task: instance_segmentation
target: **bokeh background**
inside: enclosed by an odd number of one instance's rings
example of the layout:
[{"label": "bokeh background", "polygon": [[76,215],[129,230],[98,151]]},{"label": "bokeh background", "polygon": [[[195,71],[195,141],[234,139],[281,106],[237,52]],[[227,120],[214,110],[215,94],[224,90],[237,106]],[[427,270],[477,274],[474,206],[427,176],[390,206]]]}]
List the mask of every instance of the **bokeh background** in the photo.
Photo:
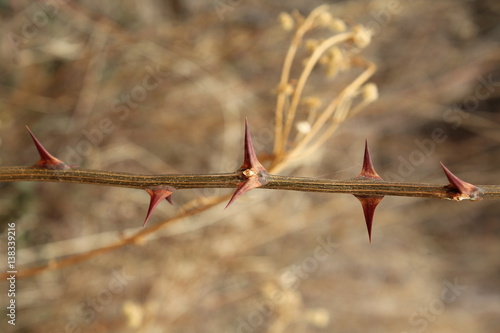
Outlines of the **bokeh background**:
[{"label": "bokeh background", "polygon": [[[5,315],[0,322],[1,332],[496,332],[500,331],[500,207],[496,201],[462,202],[386,197],[375,214],[373,244],[369,244],[360,204],[352,196],[254,190],[225,211],[223,204],[168,226],[140,244],[134,244],[69,267],[18,280],[16,298],[18,306],[16,326],[7,325]],[[241,164],[244,116],[249,119],[258,152],[272,153],[275,90],[291,35],[276,21],[280,12],[296,10],[306,15],[322,1],[147,0],[143,1],[14,1],[0,1],[0,106],[0,166],[31,165],[38,157],[24,126],[28,125],[51,152],[68,163],[88,168],[145,173],[199,173],[232,171]],[[376,169],[383,178],[405,181],[446,183],[438,161],[442,161],[459,177],[475,184],[498,184],[500,179],[500,47],[500,4],[493,0],[463,1],[330,1],[332,14],[350,24],[365,24],[376,32],[363,55],[379,66],[372,81],[379,87],[380,99],[346,122],[314,156],[282,172],[286,174],[343,179],[356,176],[360,169],[365,138],[369,140]],[[144,191],[73,184],[37,183],[0,184],[1,251],[5,253],[6,223],[16,222],[18,268],[46,265],[55,259],[107,245],[126,233],[140,229],[150,198]],[[154,224],[173,215],[192,200],[231,193],[229,189],[176,191],[173,206],[160,204],[149,223]],[[309,90],[326,97],[341,80],[313,78]],[[0,299],[4,309],[8,284],[1,282]],[[431,141],[436,128],[444,135],[442,142]]]}]

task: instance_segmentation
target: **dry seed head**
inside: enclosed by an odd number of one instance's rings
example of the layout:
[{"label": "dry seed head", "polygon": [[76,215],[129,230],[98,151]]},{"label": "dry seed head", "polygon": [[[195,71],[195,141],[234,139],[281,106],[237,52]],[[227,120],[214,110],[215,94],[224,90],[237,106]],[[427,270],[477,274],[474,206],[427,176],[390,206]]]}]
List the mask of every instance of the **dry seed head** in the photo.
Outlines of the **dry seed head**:
[{"label": "dry seed head", "polygon": [[327,65],[330,61],[330,57],[327,55],[323,55],[318,61],[319,64],[323,65]]},{"label": "dry seed head", "polygon": [[337,47],[332,47],[328,52],[329,55],[333,62],[334,62],[338,64],[342,64],[347,65],[346,57],[345,57],[343,52]]},{"label": "dry seed head", "polygon": [[348,69],[349,67],[349,62],[345,57],[342,51],[337,47],[333,47],[333,48],[329,50],[327,54],[328,60],[326,64],[327,68],[327,76],[332,77],[338,73],[339,71],[343,71]]},{"label": "dry seed head", "polygon": [[362,95],[364,100],[368,102],[370,102],[374,101],[378,99],[378,89],[375,83],[367,83],[361,88],[362,90]]},{"label": "dry seed head", "polygon": [[280,13],[278,19],[282,27],[285,31],[289,31],[293,29],[295,24],[294,20],[291,15],[285,12],[281,12],[283,13]]},{"label": "dry seed head", "polygon": [[305,107],[310,110],[314,110],[320,108],[322,104],[321,99],[317,97],[313,96],[309,97],[307,97],[303,98],[301,104]]},{"label": "dry seed head", "polygon": [[320,43],[320,40],[314,39],[308,39],[307,41],[306,39],[305,46],[306,50],[310,52],[311,53],[313,53],[316,49]]},{"label": "dry seed head", "polygon": [[319,26],[324,27],[328,27],[331,23],[333,18],[329,12],[323,12],[316,19]]},{"label": "dry seed head", "polygon": [[287,95],[292,95],[294,91],[294,86],[291,84],[287,84],[285,88],[284,93]]},{"label": "dry seed head", "polygon": [[279,85],[275,90],[275,91],[278,95],[279,94],[283,93],[287,95],[289,95],[293,94],[294,90],[294,86],[290,83],[286,83]]},{"label": "dry seed head", "polygon": [[270,281],[265,281],[260,287],[260,292],[263,297],[270,298],[274,297],[276,293],[281,292],[281,288],[277,288],[279,287],[274,282]]},{"label": "dry seed head", "polygon": [[143,307],[136,303],[131,301],[127,301],[123,304],[122,309],[123,313],[125,316],[127,321],[128,327],[139,328],[143,320],[144,314]]},{"label": "dry seed head", "polygon": [[305,314],[305,318],[308,322],[316,327],[321,328],[323,328],[327,326],[330,321],[330,315],[328,311],[324,308],[318,308],[314,309],[310,309],[306,310]]},{"label": "dry seed head", "polygon": [[301,121],[296,123],[296,127],[297,131],[303,134],[306,134],[310,132],[311,130],[311,125],[306,121]]},{"label": "dry seed head", "polygon": [[333,18],[329,26],[332,31],[337,32],[343,32],[347,30],[347,26],[343,20],[337,18]]},{"label": "dry seed head", "polygon": [[356,46],[360,48],[364,48],[370,44],[373,33],[371,30],[364,27],[360,25],[356,25],[352,29],[355,35],[354,34],[353,40]]}]

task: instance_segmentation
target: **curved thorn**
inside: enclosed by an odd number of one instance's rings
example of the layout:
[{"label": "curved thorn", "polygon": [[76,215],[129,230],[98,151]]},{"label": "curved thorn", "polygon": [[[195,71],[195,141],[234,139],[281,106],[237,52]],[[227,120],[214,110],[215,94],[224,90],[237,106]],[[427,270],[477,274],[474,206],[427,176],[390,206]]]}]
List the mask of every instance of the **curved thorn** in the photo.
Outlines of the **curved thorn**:
[{"label": "curved thorn", "polygon": [[371,244],[372,238],[372,225],[374,213],[377,206],[382,200],[385,197],[381,196],[355,196],[360,202],[362,205],[363,210],[364,214],[370,242]]},{"label": "curved thorn", "polygon": [[168,186],[159,186],[152,188],[145,188],[146,192],[151,196],[150,204],[148,210],[145,220],[143,224],[143,229],[150,218],[152,212],[158,205],[161,201],[165,199],[172,204],[171,195],[176,189],[172,187]]},{"label": "curved thorn", "polygon": [[231,198],[225,208],[226,209],[238,198],[245,193],[255,188],[259,187],[263,185],[259,180],[258,178],[253,178],[249,179],[245,182],[239,183],[237,188],[233,194]]},{"label": "curved thorn", "polygon": [[456,176],[447,168],[445,166],[441,161],[440,163],[450,184],[448,186],[454,189],[460,193],[460,195],[453,196],[452,199],[459,201],[464,199],[477,200],[481,200],[482,189],[479,188],[474,185],[469,183],[462,180]]},{"label": "curved thorn", "polygon": [[33,166],[34,168],[53,169],[69,169],[70,167],[60,160],[51,155],[43,146],[40,142],[35,136],[26,124],[26,127],[39,153],[41,159]]}]

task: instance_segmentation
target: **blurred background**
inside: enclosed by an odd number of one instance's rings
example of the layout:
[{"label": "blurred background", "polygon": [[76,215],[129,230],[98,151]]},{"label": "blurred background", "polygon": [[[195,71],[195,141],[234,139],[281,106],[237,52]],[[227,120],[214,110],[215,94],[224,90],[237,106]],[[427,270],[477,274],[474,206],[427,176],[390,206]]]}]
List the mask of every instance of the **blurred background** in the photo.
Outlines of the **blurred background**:
[{"label": "blurred background", "polygon": [[[226,210],[222,204],[168,226],[139,244],[130,245],[77,264],[17,281],[17,319],[15,328],[1,320],[2,332],[422,332],[498,332],[500,328],[500,209],[497,201],[457,202],[408,198],[385,198],[374,215],[373,244],[369,244],[361,206],[353,196],[253,190]],[[109,2],[99,1],[0,1],[1,62],[0,67],[0,166],[31,165],[39,159],[24,125],[29,125],[48,150],[67,163],[86,168],[143,173],[188,173],[231,172],[241,165],[244,117],[248,117],[258,153],[272,153],[276,88],[291,35],[276,20],[281,12],[296,10],[305,15],[324,1],[158,0]],[[500,6],[498,1],[374,1],[330,1],[332,15],[350,24],[364,24],[376,33],[363,55],[379,67],[372,80],[379,88],[379,100],[342,124],[338,131],[315,155],[281,174],[340,179],[355,177],[360,171],[365,138],[369,140],[376,169],[384,179],[446,184],[439,160],[464,180],[476,184],[499,184],[500,164]],[[140,230],[150,198],[145,191],[74,184],[36,183],[4,183],[0,185],[1,251],[5,254],[6,224],[16,222],[18,269],[33,267],[112,243],[128,232]],[[173,216],[191,200],[232,193],[230,189],[182,190],[173,194],[174,207],[161,203],[150,220],[151,225]],[[343,80],[311,78],[309,90],[326,97]],[[8,285],[1,281],[1,305],[5,310]]]}]

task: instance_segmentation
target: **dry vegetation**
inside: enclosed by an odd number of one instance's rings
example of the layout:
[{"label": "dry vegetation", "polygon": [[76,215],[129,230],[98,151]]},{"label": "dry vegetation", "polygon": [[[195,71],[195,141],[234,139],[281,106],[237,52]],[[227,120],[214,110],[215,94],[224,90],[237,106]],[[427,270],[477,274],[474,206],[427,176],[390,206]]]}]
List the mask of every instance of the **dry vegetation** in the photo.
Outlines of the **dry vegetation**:
[{"label": "dry vegetation", "polygon": [[[313,68],[286,142],[286,120],[281,133],[275,126],[276,108],[286,119],[293,107],[293,90],[301,81],[280,85],[281,68],[294,33],[279,23],[280,13],[296,11],[305,16],[322,3],[315,1],[219,1],[201,2],[148,0],[115,2],[91,1],[61,3],[52,19],[17,44],[1,39],[0,134],[0,166],[34,164],[37,154],[24,128],[27,123],[51,152],[68,163],[96,169],[150,173],[199,173],[232,171],[240,166],[244,116],[249,118],[257,152],[278,173],[344,179],[359,174],[364,142],[369,139],[375,165],[381,177],[407,181],[446,182],[438,163],[442,161],[464,180],[479,184],[498,183],[500,159],[499,5],[494,1],[336,1],[320,20],[325,25],[306,34],[290,74],[298,79],[317,43],[341,32],[343,21],[350,30],[362,23],[375,32],[370,44],[344,44]],[[18,280],[18,312],[16,332],[420,332],[496,332],[500,326],[499,204],[492,200],[473,203],[387,197],[376,211],[372,244],[368,243],[361,207],[353,196],[254,190],[242,197],[224,212],[222,204],[177,221],[136,242],[78,263]],[[147,209],[149,197],[144,191],[72,184],[13,183],[0,185],[1,227],[16,221],[19,269],[50,265],[72,255],[104,247],[138,231]],[[173,195],[175,206],[160,205],[149,222],[152,228],[181,212],[203,206],[231,193],[230,189],[182,190]],[[10,32],[22,37],[25,20],[40,11],[39,5],[24,0],[1,5],[0,32],[5,38]],[[378,85],[379,99],[369,105],[374,93],[372,85],[350,90],[351,84],[371,66],[357,54],[379,67],[370,81]],[[334,100],[336,110],[309,144],[301,146],[313,121],[318,119]],[[438,301],[450,281],[467,287],[445,293],[447,302]],[[446,141],[429,143],[437,127],[443,130]],[[280,16],[285,26],[293,20],[295,29],[301,18]],[[96,145],[84,144],[89,132],[94,134]],[[0,330],[14,331],[2,318]],[[321,251],[321,244],[334,243],[329,252]],[[3,308],[6,283],[0,282]]]}]

